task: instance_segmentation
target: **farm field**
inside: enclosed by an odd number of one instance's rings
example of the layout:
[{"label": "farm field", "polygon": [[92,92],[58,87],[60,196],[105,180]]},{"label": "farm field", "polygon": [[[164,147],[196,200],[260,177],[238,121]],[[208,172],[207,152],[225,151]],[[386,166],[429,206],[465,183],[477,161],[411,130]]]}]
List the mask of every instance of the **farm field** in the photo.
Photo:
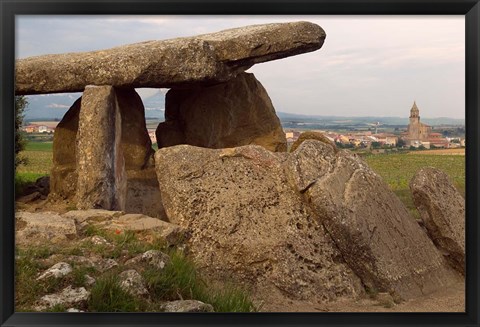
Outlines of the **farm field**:
[{"label": "farm field", "polygon": [[[450,177],[457,188],[464,197],[465,193],[465,157],[457,154],[446,154],[441,150],[433,151],[417,151],[404,154],[390,154],[368,155],[363,158],[371,168],[382,177],[389,186],[399,197],[415,217],[419,216],[413,204],[409,188],[409,182],[414,175],[420,168],[429,166],[437,168],[447,173]],[[38,178],[49,174],[52,166],[52,142],[28,142],[25,151],[22,151],[20,155],[26,157],[28,161],[28,165],[21,165],[17,170],[18,176],[27,181],[34,181]],[[432,155],[434,152],[443,155]]]},{"label": "farm field", "polygon": [[447,154],[438,155],[426,154],[415,151],[405,154],[370,155],[363,158],[371,168],[384,179],[392,191],[394,191],[415,217],[419,219],[419,215],[413,203],[409,187],[410,181],[418,170],[424,167],[433,167],[441,170],[448,174],[455,186],[464,197],[465,195],[465,157],[460,155],[445,155]]}]

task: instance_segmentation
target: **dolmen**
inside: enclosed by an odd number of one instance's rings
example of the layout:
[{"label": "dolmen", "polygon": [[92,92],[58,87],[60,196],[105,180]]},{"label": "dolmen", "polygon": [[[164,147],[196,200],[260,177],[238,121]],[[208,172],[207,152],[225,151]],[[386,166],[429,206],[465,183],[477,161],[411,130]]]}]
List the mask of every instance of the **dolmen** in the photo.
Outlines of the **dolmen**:
[{"label": "dolmen", "polygon": [[166,96],[165,121],[158,126],[156,134],[159,147],[185,144],[213,148],[222,148],[253,144],[260,145],[271,151],[287,151],[286,140],[279,120],[267,92],[254,75],[244,72],[255,64],[317,50],[323,45],[326,34],[320,26],[307,22],[296,22],[247,26],[192,37],[137,43],[100,51],[46,55],[16,60],[16,95],[22,95],[73,92],[83,92],[83,96],[73,104],[56,128],[53,145],[53,164],[50,197],[73,201],[78,209],[99,208],[113,210],[141,211],[152,216],[163,215],[154,167],[152,144],[146,128],[144,106],[135,88],[170,88]]},{"label": "dolmen", "polygon": [[[185,229],[189,252],[200,269],[214,280],[230,280],[250,288],[262,301],[279,293],[286,298],[328,301],[365,295],[386,294],[397,302],[425,295],[463,281],[464,251],[461,198],[457,198],[456,220],[429,216],[431,212],[445,211],[444,207],[422,192],[428,185],[422,182],[428,174],[422,174],[412,185],[415,202],[423,206],[420,211],[428,231],[418,224],[404,205],[379,176],[358,156],[347,150],[341,150],[324,137],[306,136],[288,153],[284,133],[267,92],[254,75],[245,71],[255,64],[316,50],[322,47],[326,35],[322,28],[309,22],[249,26],[194,37],[138,43],[101,51],[40,56],[18,60],[16,67],[16,94],[38,94],[82,91],[82,97],[75,101],[56,128],[53,149],[53,165],[49,197],[72,201],[78,209],[104,209],[140,213],[167,220]],[[144,107],[135,87],[171,88],[166,95],[165,121],[159,124],[156,130],[158,150],[154,151],[146,128]]]}]

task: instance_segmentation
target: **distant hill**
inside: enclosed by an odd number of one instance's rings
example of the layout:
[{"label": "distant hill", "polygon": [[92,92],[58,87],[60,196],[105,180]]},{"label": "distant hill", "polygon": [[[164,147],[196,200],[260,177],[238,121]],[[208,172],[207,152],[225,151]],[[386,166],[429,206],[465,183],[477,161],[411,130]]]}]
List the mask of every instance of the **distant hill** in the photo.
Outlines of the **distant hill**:
[{"label": "distant hill", "polygon": [[[63,94],[53,94],[43,95],[27,96],[28,104],[25,114],[25,121],[36,121],[61,120],[71,106],[83,93],[65,93]],[[142,98],[144,105],[147,118],[163,120],[165,103],[164,100],[164,94],[159,91],[151,96]]]},{"label": "distant hill", "polygon": [[[372,124],[378,122],[383,125],[408,125],[409,121],[408,117],[385,117],[367,116],[363,117],[345,116],[332,116],[310,115],[296,114],[280,112],[277,112],[277,115],[280,119],[282,123],[298,123],[313,124],[317,125],[321,124],[330,125],[342,125],[346,124],[353,125]],[[437,118],[422,118],[421,121],[426,124],[434,126],[445,125],[465,125],[465,120],[445,117],[439,117]]]},{"label": "distant hill", "polygon": [[[293,113],[277,112],[277,114],[284,126],[291,127],[300,124],[320,126],[351,125],[359,125],[372,124],[378,122],[383,125],[388,125],[399,126],[408,124],[408,117],[378,117],[374,116],[362,117],[349,117],[314,115],[306,115]],[[77,98],[81,97],[81,93],[65,93],[63,94],[56,94],[29,96],[27,98],[29,102],[25,115],[25,121],[35,121],[61,120],[64,115]],[[165,95],[159,90],[155,93],[147,97],[142,97],[145,109],[146,119],[164,121]],[[444,117],[434,118],[422,118],[421,121],[432,126],[447,125],[465,125],[465,120]]]}]

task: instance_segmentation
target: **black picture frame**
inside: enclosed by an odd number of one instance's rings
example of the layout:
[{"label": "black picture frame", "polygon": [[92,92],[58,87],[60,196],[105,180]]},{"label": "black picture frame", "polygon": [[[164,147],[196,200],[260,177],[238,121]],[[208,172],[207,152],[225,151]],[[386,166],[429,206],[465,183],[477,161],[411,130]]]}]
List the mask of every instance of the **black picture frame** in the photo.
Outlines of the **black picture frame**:
[{"label": "black picture frame", "polygon": [[[478,0],[305,0],[298,1],[290,0],[229,1],[225,0],[143,0],[139,1],[87,0],[72,1],[60,0],[0,0],[1,33],[0,46],[1,51],[0,134],[0,183],[1,187],[0,206],[2,213],[0,224],[1,253],[0,258],[0,320],[1,326],[164,326],[213,326],[217,325],[286,326],[318,325],[323,326],[417,326],[421,325],[444,326],[479,326],[479,263],[478,256],[480,231],[478,222],[479,148],[479,99],[480,5]],[[466,313],[281,313],[215,314],[97,313],[14,313],[14,101],[15,15],[34,15],[102,14],[190,14],[300,15],[332,14],[353,15],[399,15],[408,14],[437,15],[466,15],[466,136],[468,143],[466,154],[467,265],[466,272]]]}]

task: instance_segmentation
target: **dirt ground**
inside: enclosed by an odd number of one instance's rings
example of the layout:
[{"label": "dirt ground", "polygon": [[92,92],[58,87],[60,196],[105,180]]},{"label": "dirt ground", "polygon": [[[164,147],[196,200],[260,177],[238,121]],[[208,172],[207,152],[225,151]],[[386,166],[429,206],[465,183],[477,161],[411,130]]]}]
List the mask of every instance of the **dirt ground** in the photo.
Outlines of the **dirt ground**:
[{"label": "dirt ground", "polygon": [[330,303],[317,303],[306,301],[300,301],[286,300],[281,296],[273,296],[262,304],[261,311],[266,312],[465,312],[465,287],[463,281],[450,287],[434,293],[399,303],[389,307],[382,304],[377,300],[368,298],[356,299],[345,299]]}]

